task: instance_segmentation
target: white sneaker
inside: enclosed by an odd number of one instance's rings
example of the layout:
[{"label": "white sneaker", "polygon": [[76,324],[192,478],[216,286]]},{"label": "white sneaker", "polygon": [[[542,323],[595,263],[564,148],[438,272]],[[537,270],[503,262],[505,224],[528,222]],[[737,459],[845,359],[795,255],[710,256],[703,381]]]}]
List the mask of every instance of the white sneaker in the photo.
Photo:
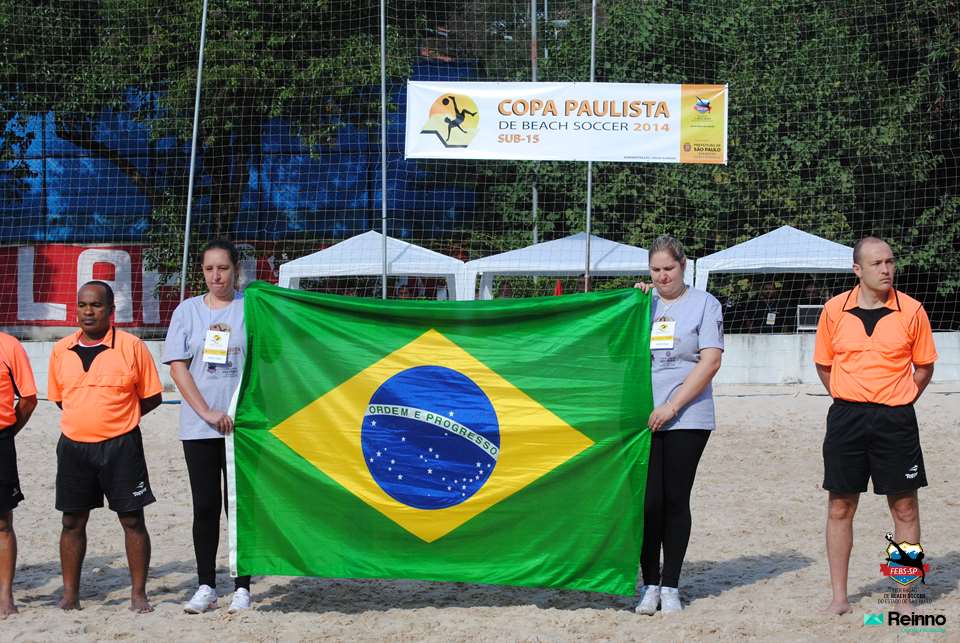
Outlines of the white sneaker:
[{"label": "white sneaker", "polygon": [[682,611],[682,605],[680,600],[678,588],[665,587],[661,587],[660,593],[661,611],[664,614],[678,613]]},{"label": "white sneaker", "polygon": [[211,609],[216,608],[218,597],[215,589],[203,583],[196,591],[192,598],[183,606],[185,612],[192,614],[199,614]]},{"label": "white sneaker", "polygon": [[655,615],[660,601],[660,586],[646,585],[642,587],[642,597],[635,610],[637,614],[646,615]]},{"label": "white sneaker", "polygon": [[228,612],[232,614],[250,608],[252,603],[249,590],[244,588],[239,588],[235,590]]}]

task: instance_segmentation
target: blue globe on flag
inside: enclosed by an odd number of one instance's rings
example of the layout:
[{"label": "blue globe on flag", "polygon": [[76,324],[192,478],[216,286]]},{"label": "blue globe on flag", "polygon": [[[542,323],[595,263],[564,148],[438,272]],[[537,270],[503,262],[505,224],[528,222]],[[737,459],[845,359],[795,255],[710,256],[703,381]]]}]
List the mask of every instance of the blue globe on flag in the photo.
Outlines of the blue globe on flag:
[{"label": "blue globe on flag", "polygon": [[361,432],[361,446],[368,470],[382,490],[397,501],[415,508],[431,510],[447,508],[464,502],[482,488],[496,467],[500,446],[499,422],[489,398],[477,384],[460,372],[441,366],[419,366],[399,372],[381,384],[371,398],[364,416]]}]

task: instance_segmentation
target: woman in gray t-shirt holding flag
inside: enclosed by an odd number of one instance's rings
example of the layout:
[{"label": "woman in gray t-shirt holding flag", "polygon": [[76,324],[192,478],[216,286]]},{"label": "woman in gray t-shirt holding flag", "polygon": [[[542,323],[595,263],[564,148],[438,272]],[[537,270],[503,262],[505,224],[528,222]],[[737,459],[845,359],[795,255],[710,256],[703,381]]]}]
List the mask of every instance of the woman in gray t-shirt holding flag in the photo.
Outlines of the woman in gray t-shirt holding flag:
[{"label": "woman in gray t-shirt holding flag", "polygon": [[[243,370],[246,348],[242,294],[237,290],[239,262],[239,252],[230,241],[220,240],[207,243],[202,252],[202,269],[207,290],[205,294],[185,300],[175,309],[167,334],[161,362],[169,364],[171,375],[182,396],[179,437],[182,441],[190,482],[193,504],[193,536],[198,573],[198,589],[184,607],[187,613],[201,613],[217,606],[216,575],[216,560],[220,534],[220,517],[226,492],[226,465],[224,435],[233,431],[233,420],[227,411]],[[249,576],[235,578],[235,591],[229,609],[231,613],[250,607]]]},{"label": "woman in gray t-shirt holding flag", "polygon": [[[723,348],[722,307],[712,295],[685,285],[683,278],[686,260],[681,244],[675,238],[665,235],[657,238],[650,247],[648,258],[655,293],[651,305],[651,367],[654,408],[647,421],[652,433],[644,516],[644,533],[641,563],[643,582],[642,597],[636,611],[641,614],[653,615],[659,605],[663,614],[681,612],[678,582],[691,530],[690,497],[698,463],[709,436],[716,424],[711,382],[720,367]],[[638,283],[645,291],[650,287]]]}]

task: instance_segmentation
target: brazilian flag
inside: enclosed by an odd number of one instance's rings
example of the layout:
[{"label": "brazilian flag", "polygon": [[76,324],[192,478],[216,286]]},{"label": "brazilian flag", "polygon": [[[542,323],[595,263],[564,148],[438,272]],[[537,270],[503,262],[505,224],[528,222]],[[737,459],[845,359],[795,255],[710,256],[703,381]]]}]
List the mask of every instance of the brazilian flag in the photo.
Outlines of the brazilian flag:
[{"label": "brazilian flag", "polygon": [[642,514],[650,436],[645,424],[652,406],[649,357],[649,296],[636,289],[533,299],[457,302],[389,301],[322,295],[254,283],[244,293],[248,352],[236,403],[236,429],[230,449],[232,571],[242,575],[299,575],[345,578],[417,579],[577,589],[633,595],[642,537]]}]

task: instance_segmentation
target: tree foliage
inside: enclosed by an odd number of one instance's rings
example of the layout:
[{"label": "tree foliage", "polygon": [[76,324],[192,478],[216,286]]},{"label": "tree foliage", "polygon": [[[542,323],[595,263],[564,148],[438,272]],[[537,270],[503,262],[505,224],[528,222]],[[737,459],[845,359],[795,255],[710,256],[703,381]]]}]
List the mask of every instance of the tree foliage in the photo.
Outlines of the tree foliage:
[{"label": "tree foliage", "polygon": [[[160,0],[46,1],[0,0],[0,46],[3,62],[0,67],[0,115],[54,114],[57,135],[94,155],[111,161],[150,198],[153,214],[149,260],[166,275],[178,275],[187,189],[186,152],[192,133],[202,3]],[[202,104],[198,141],[202,156],[194,203],[204,204],[208,216],[194,221],[200,234],[218,236],[227,232],[240,209],[241,196],[249,181],[249,163],[261,150],[265,122],[283,116],[308,143],[321,146],[337,123],[346,121],[372,128],[378,122],[379,96],[362,90],[380,84],[378,2],[318,0],[219,0],[209,4],[202,84]],[[174,168],[162,183],[150,180],[139,166],[96,135],[97,118],[106,110],[129,110],[133,104],[137,117],[149,125],[152,138],[180,150],[181,167]],[[402,43],[397,28],[388,32],[389,73],[393,78],[407,76],[416,49]],[[8,147],[17,144],[15,132],[3,139]]]},{"label": "tree foliage", "polygon": [[[851,0],[847,2],[611,0],[601,3],[597,32],[597,81],[730,84],[729,166],[594,163],[593,231],[628,243],[645,243],[661,231],[678,235],[698,257],[787,223],[846,244],[869,232],[892,239],[907,271],[934,276],[941,296],[960,291],[960,8],[955,0]],[[185,154],[191,134],[201,3],[152,0],[0,0],[0,117],[10,124],[0,146],[5,190],[25,176],[26,168],[15,162],[27,141],[17,138],[15,123],[30,115],[54,113],[57,135],[116,165],[150,198],[153,214],[151,261],[165,273],[177,274],[186,194]],[[379,140],[379,33],[379,3],[368,0],[220,0],[210,3],[199,138],[203,166],[196,199],[206,214],[197,229],[213,235],[229,229],[251,175],[247,165],[261,148],[265,121],[282,116],[315,149],[322,149],[339,123],[349,122],[368,131],[373,145]],[[450,57],[475,59],[490,80],[529,79],[529,3],[483,0],[467,5],[440,0],[389,3],[388,76],[407,79],[419,45],[442,27],[457,35],[447,40]],[[584,229],[585,165],[580,163],[480,162],[470,165],[480,208],[497,216],[469,223],[462,236],[477,250],[502,250],[529,242],[531,229],[531,185],[539,189],[538,232],[546,239]],[[557,1],[541,36],[551,55],[540,61],[540,80],[581,81],[589,79],[590,2]],[[96,136],[95,118],[106,109],[129,110],[132,105],[157,142],[181,150],[165,181],[151,180],[141,167]]]},{"label": "tree foliage", "polygon": [[[895,2],[806,3],[784,0],[761,3],[738,0],[676,3],[660,0],[638,3],[629,0],[605,3],[597,34],[597,81],[604,82],[728,83],[731,102],[728,167],[594,163],[593,224],[596,232],[631,243],[646,243],[657,234],[667,232],[682,238],[693,256],[702,256],[787,224],[848,245],[871,232],[893,240],[904,267],[938,275],[936,287],[943,296],[960,290],[960,132],[958,116],[960,105],[960,12],[940,2]],[[584,164],[525,162],[485,166],[491,197],[505,218],[521,228],[530,221],[530,185],[536,181],[540,192],[540,229],[559,234],[583,229],[586,195]],[[541,68],[545,80],[584,80],[589,78],[590,16],[575,17]]]}]

